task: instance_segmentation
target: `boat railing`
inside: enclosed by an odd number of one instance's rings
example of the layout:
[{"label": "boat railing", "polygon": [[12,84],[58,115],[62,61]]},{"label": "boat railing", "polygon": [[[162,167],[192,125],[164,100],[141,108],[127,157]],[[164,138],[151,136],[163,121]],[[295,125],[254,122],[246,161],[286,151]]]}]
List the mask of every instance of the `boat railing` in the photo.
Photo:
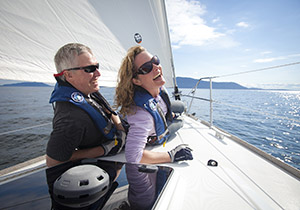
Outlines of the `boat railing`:
[{"label": "boat railing", "polygon": [[[210,112],[209,117],[209,127],[212,128],[213,126],[213,103],[217,103],[236,108],[238,108],[252,112],[258,113],[262,115],[265,115],[271,117],[283,119],[287,120],[291,120],[295,122],[300,122],[300,120],[294,119],[289,118],[287,117],[276,115],[261,111],[240,106],[234,105],[228,103],[215,100],[213,100],[212,95],[213,88],[213,84],[212,80],[218,78],[240,75],[241,74],[245,74],[262,71],[275,69],[300,64],[300,62],[293,62],[295,63],[290,63],[281,65],[258,69],[243,72],[239,72],[225,75],[208,77],[203,77],[199,79],[196,83],[196,84],[188,94],[180,94],[181,96],[186,97],[190,97],[192,101],[190,101],[186,112],[189,113],[191,112],[191,108],[193,103],[193,100],[196,99],[209,102],[209,108]],[[209,98],[204,98],[196,96],[195,95],[199,83],[204,80],[209,80]]]},{"label": "boat railing", "polygon": [[[203,77],[198,80],[195,86],[192,90],[191,93],[194,94],[190,97],[192,98],[187,111],[189,113],[191,111],[191,107],[194,99],[197,99],[206,101],[210,102],[210,121],[209,119],[210,127],[214,126],[213,125],[213,102],[214,102],[212,98],[212,88],[213,90],[212,83],[212,79],[215,77]],[[197,88],[200,82],[201,81],[206,79],[209,79],[210,85],[209,99],[197,97],[195,95]],[[191,95],[182,95],[184,96],[188,96],[188,97]]]}]

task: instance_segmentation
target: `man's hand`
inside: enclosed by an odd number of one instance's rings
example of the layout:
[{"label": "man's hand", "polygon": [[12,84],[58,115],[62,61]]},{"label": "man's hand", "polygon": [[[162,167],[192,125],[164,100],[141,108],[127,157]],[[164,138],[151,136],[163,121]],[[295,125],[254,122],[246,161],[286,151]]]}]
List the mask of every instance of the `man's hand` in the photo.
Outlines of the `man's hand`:
[{"label": "man's hand", "polygon": [[191,154],[192,149],[187,146],[189,145],[185,144],[180,144],[182,145],[178,145],[177,147],[170,151],[168,153],[171,159],[171,162],[174,162],[186,160],[191,160],[193,159],[192,152]]},{"label": "man's hand", "polygon": [[114,155],[120,152],[123,148],[125,144],[126,139],[126,135],[125,131],[121,130],[117,130],[116,137],[115,139],[107,142],[103,144],[102,145],[102,146],[104,150],[104,155],[102,156],[107,156]]}]

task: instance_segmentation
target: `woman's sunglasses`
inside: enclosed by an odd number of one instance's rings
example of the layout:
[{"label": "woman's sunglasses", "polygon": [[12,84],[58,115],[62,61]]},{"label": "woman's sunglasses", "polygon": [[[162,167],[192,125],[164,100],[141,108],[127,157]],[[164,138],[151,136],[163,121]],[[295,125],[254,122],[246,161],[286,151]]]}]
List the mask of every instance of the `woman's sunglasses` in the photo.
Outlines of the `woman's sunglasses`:
[{"label": "woman's sunglasses", "polygon": [[64,71],[73,70],[83,70],[87,73],[91,73],[97,71],[95,70],[99,69],[99,63],[95,64],[97,65],[91,65],[82,67],[78,67],[66,69],[61,72],[57,74],[54,74],[55,78],[56,77],[62,76]]},{"label": "woman's sunglasses", "polygon": [[159,58],[155,55],[156,56],[153,56],[151,60],[147,62],[140,66],[142,67],[138,68],[137,74],[143,74],[143,75],[147,74],[151,72],[153,68],[153,64],[158,65],[160,64],[160,62]]}]

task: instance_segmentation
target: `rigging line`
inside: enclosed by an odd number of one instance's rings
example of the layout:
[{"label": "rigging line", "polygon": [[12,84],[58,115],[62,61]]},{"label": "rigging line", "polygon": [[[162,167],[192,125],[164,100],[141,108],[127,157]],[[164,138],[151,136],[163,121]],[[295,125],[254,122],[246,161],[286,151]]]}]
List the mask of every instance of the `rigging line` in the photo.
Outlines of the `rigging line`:
[{"label": "rigging line", "polygon": [[243,72],[239,72],[235,73],[222,75],[218,76],[210,77],[212,78],[216,78],[225,77],[238,75],[250,73],[255,72],[263,71],[273,69],[280,68],[288,66],[296,65],[300,64],[300,62],[295,62],[293,63],[284,64],[280,65],[274,66],[258,69],[251,70]]},{"label": "rigging line", "polygon": [[27,130],[34,128],[45,126],[51,124],[52,122],[48,123],[46,123],[38,125],[28,127],[14,130],[1,133],[0,134],[1,135],[9,134],[12,133],[20,131]]},{"label": "rigging line", "polygon": [[[230,173],[230,169],[226,171],[226,169],[221,166],[217,166],[220,167],[224,174],[226,174],[226,175],[236,187],[240,190],[243,195],[249,199],[251,203],[255,206],[255,209],[262,209],[258,206],[260,203],[260,206],[263,205],[265,209],[266,207],[270,208],[270,206],[269,205],[264,203],[265,202],[259,202],[261,201],[258,195],[258,198],[251,196],[251,190],[247,189],[247,185],[245,185],[245,183],[240,184],[240,186],[237,182],[240,180],[235,180],[234,176],[233,178],[231,173],[231,175],[227,172],[229,171]],[[257,187],[273,201],[277,205],[283,210],[284,208],[277,202],[264,191],[266,190],[263,189],[253,181],[256,186]],[[243,170],[242,173],[244,173]],[[248,177],[249,179],[251,178],[249,177]],[[256,203],[255,201],[256,199]],[[252,182],[252,179],[251,180]]]},{"label": "rigging line", "polygon": [[[185,95],[186,94],[181,94],[181,96],[193,98],[206,101],[210,102],[210,100],[208,99],[195,96]],[[214,102],[216,101],[211,101]]]}]

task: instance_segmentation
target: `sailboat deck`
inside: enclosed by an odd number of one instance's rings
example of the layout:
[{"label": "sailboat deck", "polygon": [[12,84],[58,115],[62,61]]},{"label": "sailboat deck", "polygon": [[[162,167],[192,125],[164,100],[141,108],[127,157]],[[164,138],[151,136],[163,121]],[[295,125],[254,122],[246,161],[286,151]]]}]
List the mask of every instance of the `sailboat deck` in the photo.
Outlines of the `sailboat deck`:
[{"label": "sailboat deck", "polygon": [[[171,140],[165,146],[148,147],[147,149],[155,151],[168,151],[181,143],[188,144],[193,150],[193,154],[194,160],[190,161],[168,164],[164,164],[174,168],[174,173],[163,194],[160,200],[164,202],[157,202],[157,209],[297,209],[300,205],[300,183],[298,178],[284,170],[267,159],[245,147],[231,139],[230,135],[222,132],[217,132],[206,125],[187,116],[183,116],[185,122],[183,127],[176,133],[176,137]],[[216,166],[207,166],[208,160],[215,160],[219,164]],[[120,154],[113,158],[119,161],[124,161],[124,154]],[[295,168],[296,174],[300,172]]]},{"label": "sailboat deck", "polygon": [[[175,139],[167,143],[166,147],[161,147],[152,149],[158,151],[168,150],[180,143],[187,143],[193,150],[194,160],[185,162],[170,164],[175,170],[175,175],[177,175],[177,181],[171,180],[170,185],[176,185],[174,192],[170,198],[170,205],[160,209],[191,209],[197,207],[197,209],[291,209],[297,209],[300,205],[300,183],[298,178],[288,174],[280,168],[269,161],[237,143],[225,135],[223,139],[216,137],[216,132],[205,125],[188,117],[184,117],[185,122],[184,127],[179,130]],[[219,163],[216,167],[206,165],[211,158]],[[163,195],[169,195],[172,193],[166,193]]]}]

